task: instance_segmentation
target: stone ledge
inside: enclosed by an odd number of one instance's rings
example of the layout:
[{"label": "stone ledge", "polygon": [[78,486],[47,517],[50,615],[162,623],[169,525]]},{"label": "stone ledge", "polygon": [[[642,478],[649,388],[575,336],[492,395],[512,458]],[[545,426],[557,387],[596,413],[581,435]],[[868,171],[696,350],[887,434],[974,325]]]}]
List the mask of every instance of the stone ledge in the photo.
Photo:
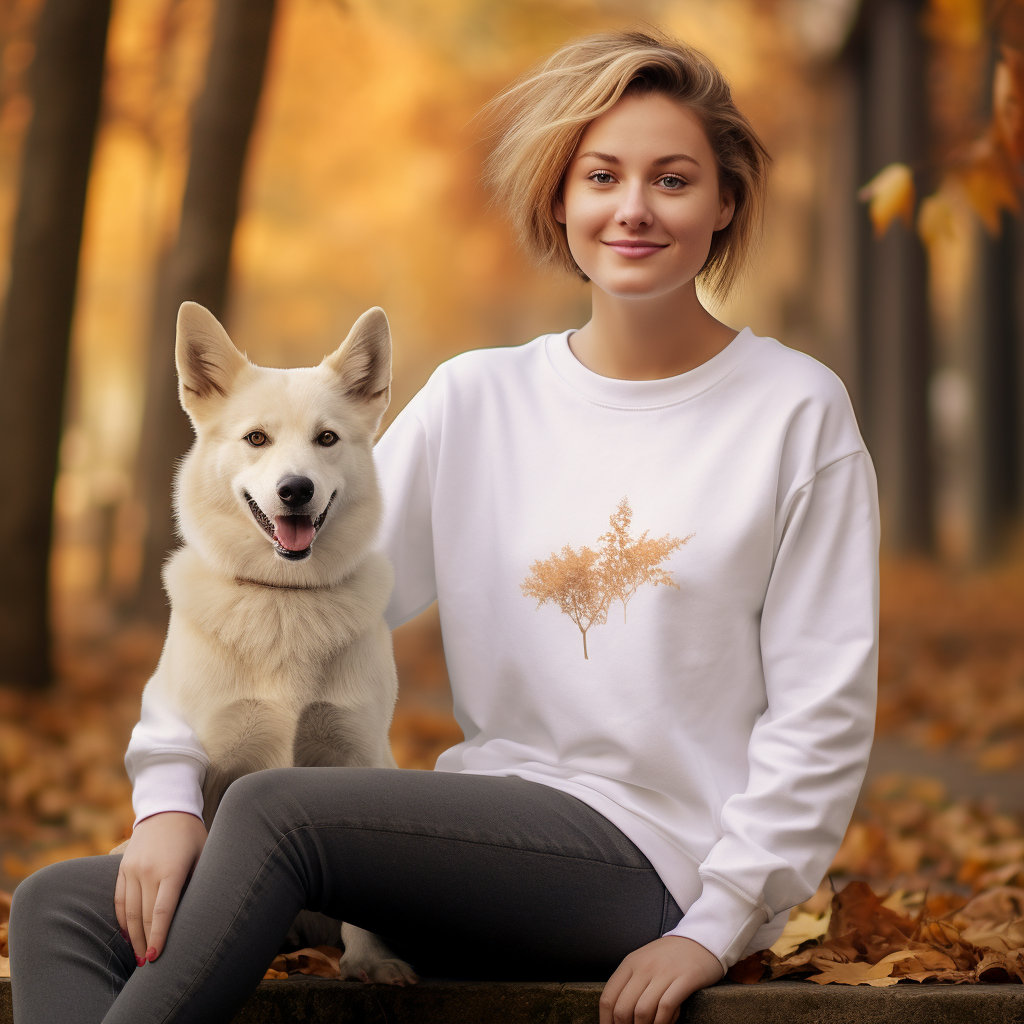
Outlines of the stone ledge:
[{"label": "stone ledge", "polygon": [[[427,981],[406,989],[309,978],[294,978],[262,983],[231,1024],[596,1024],[601,983],[507,983]],[[816,985],[795,980],[747,986],[724,983],[695,995],[685,1006],[679,1024],[924,1024],[1024,1024],[1024,985],[974,985],[904,984],[883,988]],[[0,1024],[13,1024],[9,980],[0,980]]]}]

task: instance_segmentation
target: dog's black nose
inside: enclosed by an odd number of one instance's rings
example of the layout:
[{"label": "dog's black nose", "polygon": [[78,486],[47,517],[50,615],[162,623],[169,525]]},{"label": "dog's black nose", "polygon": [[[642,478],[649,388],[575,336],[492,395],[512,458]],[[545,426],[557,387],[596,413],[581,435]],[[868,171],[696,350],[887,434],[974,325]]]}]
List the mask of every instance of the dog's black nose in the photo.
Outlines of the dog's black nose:
[{"label": "dog's black nose", "polygon": [[288,476],[279,481],[277,492],[284,504],[291,508],[295,508],[305,505],[312,499],[314,492],[314,484],[310,479],[304,476]]}]

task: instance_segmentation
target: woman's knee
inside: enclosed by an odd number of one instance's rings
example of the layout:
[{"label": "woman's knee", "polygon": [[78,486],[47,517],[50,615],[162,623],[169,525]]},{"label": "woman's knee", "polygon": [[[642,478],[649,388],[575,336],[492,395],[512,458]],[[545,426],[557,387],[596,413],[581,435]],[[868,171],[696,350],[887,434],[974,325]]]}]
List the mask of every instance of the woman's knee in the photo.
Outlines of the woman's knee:
[{"label": "woman's knee", "polygon": [[333,826],[361,825],[367,817],[379,818],[382,795],[380,787],[381,777],[393,781],[406,773],[391,769],[305,767],[287,767],[262,770],[246,775],[232,782],[225,791],[215,816],[214,829],[228,829],[239,835],[252,835],[255,829],[262,837],[302,833],[305,826],[315,826],[329,820]]},{"label": "woman's knee", "polygon": [[304,803],[301,792],[302,787],[297,785],[293,768],[276,768],[263,770],[245,775],[232,782],[225,791],[215,815],[215,822],[221,822],[221,828],[230,825],[234,829],[250,830],[256,823],[279,835],[304,823]]},{"label": "woman's knee", "polygon": [[13,946],[17,932],[32,929],[54,911],[64,916],[77,904],[109,906],[113,918],[113,902],[120,856],[77,858],[48,865],[25,878],[14,890],[9,926]]}]

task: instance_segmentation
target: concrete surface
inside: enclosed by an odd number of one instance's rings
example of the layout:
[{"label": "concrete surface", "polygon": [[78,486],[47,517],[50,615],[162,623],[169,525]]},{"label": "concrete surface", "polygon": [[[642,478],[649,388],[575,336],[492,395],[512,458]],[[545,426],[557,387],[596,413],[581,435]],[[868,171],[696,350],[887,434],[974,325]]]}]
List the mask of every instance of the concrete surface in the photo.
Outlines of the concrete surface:
[{"label": "concrete surface", "polygon": [[[600,983],[502,983],[426,981],[407,989],[307,978],[293,978],[262,983],[232,1024],[597,1024]],[[699,993],[686,1003],[679,1024],[958,1024],[1024,1024],[1024,985],[948,985],[905,983],[885,988],[825,986],[796,981],[778,981],[748,986],[724,983]],[[0,980],[0,1024],[13,1024],[8,980]]]}]

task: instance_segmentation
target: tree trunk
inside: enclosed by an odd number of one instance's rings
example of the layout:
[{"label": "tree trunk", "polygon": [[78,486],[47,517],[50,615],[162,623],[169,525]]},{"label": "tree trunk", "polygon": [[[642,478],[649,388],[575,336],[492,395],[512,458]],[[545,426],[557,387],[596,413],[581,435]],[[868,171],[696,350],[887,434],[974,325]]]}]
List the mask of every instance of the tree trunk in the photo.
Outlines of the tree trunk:
[{"label": "tree trunk", "polygon": [[160,579],[162,565],[174,542],[171,503],[173,473],[192,441],[191,427],[178,401],[174,356],[175,322],[178,306],[187,299],[198,302],[222,319],[226,300],[231,250],[245,161],[263,81],[275,5],[274,0],[219,0],[208,62],[206,85],[194,108],[189,169],[177,241],[162,265],[154,308],[145,411],[137,466],[148,522],[137,610],[143,617],[160,623],[166,619],[167,610]]},{"label": "tree trunk", "polygon": [[[867,212],[861,214],[863,368],[861,400],[866,438],[877,471],[884,546],[889,550],[926,553],[933,548],[933,508],[927,395],[931,361],[925,252],[916,232],[896,222],[881,240],[867,238]],[[893,161],[917,164],[926,156],[926,112],[924,90],[924,41],[920,27],[922,0],[888,0],[866,6],[862,125],[862,182]]]},{"label": "tree trunk", "polygon": [[62,412],[86,193],[100,104],[110,0],[47,0],[38,22],[30,86],[34,112],[24,147],[19,206],[13,240],[10,281],[0,336],[0,474],[6,495],[0,503],[0,578],[0,680],[38,688],[49,682],[48,568]]},{"label": "tree trunk", "polygon": [[581,630],[583,638],[584,656],[585,660],[589,660],[587,650],[586,630]]}]

